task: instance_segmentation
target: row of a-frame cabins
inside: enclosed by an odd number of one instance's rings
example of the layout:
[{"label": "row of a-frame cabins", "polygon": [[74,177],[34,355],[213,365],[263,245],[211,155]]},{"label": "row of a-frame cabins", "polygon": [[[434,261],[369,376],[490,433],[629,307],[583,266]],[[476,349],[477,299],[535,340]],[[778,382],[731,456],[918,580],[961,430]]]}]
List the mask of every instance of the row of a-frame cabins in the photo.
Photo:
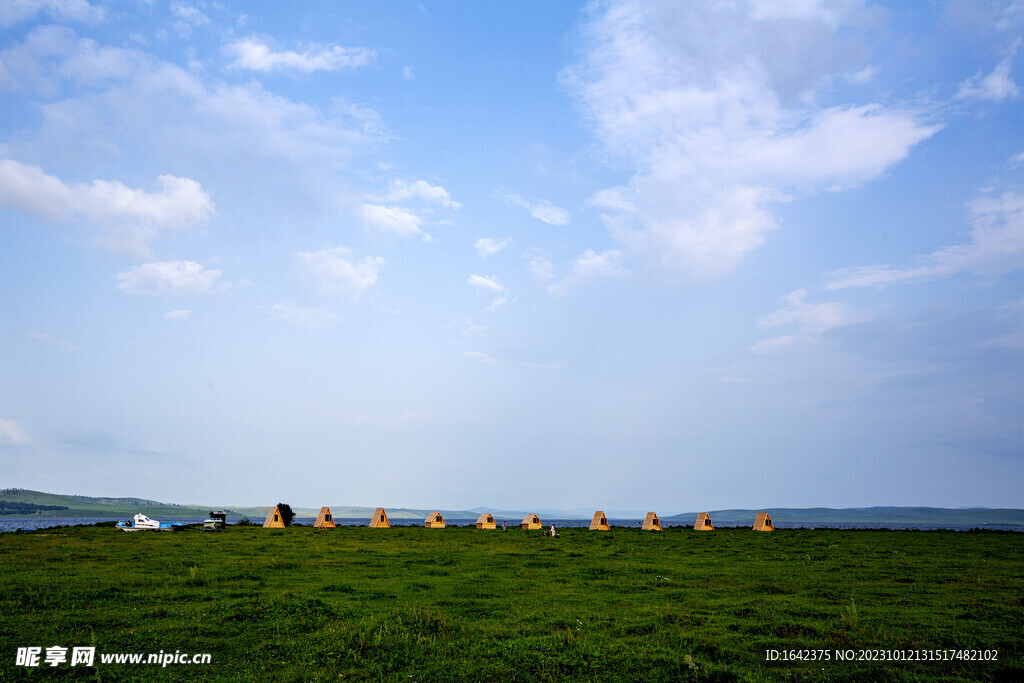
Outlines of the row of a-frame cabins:
[{"label": "row of a-frame cabins", "polygon": [[[335,523],[329,507],[322,507],[314,524],[314,528],[335,528]],[[369,528],[390,528],[390,524],[384,508],[377,508],[370,520]],[[756,515],[753,531],[772,531],[774,528],[768,512],[761,512]],[[284,528],[285,524],[278,508],[274,507],[268,514],[263,526],[265,528]],[[595,511],[588,530],[610,530],[611,527],[603,511]],[[447,523],[439,512],[433,512],[424,520],[424,527],[432,529],[444,529]],[[703,511],[698,516],[693,528],[699,531],[712,531],[714,527],[709,513]],[[537,514],[530,514],[525,517],[520,525],[522,530],[538,530],[544,526]],[[476,521],[476,529],[497,529],[497,523],[491,513],[482,513]],[[662,527],[656,513],[648,512],[641,527],[642,530],[661,531]]]}]

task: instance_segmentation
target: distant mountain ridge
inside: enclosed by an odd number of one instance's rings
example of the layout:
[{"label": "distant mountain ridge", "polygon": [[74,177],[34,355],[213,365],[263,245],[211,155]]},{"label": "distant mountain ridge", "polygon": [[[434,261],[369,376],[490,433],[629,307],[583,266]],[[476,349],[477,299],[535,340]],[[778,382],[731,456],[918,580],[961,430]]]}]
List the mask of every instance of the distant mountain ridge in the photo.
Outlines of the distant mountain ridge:
[{"label": "distant mountain ridge", "polygon": [[[708,510],[714,523],[721,526],[752,525],[757,512],[768,512],[775,523],[792,526],[834,523],[849,524],[977,525],[1009,525],[1024,526],[1024,510],[1004,508],[954,508],[878,506],[861,508],[771,508]],[[169,504],[135,497],[100,497],[54,494],[15,488],[0,489],[0,508],[11,514],[25,514],[26,504],[33,509],[32,515],[43,517],[75,517],[130,516],[141,511],[152,517],[203,518],[212,509],[227,509],[234,520],[245,515],[254,521],[262,519],[276,502],[264,507],[236,507]],[[483,507],[466,510],[425,509],[386,507],[391,519],[423,519],[432,512],[439,511],[448,520],[475,519],[481,512],[489,512],[499,519],[518,520],[529,514],[538,514],[542,519],[590,519],[593,510],[563,510],[539,508],[528,510],[513,510]],[[335,518],[370,518],[375,508],[362,506],[330,505]],[[664,525],[692,525],[698,515],[697,511],[668,515],[661,510],[659,516]],[[609,509],[604,511],[610,519],[643,519],[643,512]],[[294,508],[296,516],[302,518],[315,517],[319,508]]]},{"label": "distant mountain ridge", "polygon": [[[1001,508],[956,508],[878,506],[863,508],[783,508],[733,509],[708,511],[714,523],[720,525],[737,525],[752,524],[758,512],[767,512],[775,523],[789,525],[836,523],[851,524],[904,524],[927,525],[1024,525],[1024,510]],[[698,512],[661,517],[662,524],[694,523]]]},{"label": "distant mountain ridge", "polygon": [[[89,517],[98,516],[131,515],[141,512],[153,517],[165,516],[182,517],[205,517],[211,508],[203,508],[173,504],[132,497],[117,498],[113,497],[96,497],[73,495],[53,494],[17,488],[0,489],[0,506],[15,503],[31,505],[34,509],[33,515],[48,517]],[[26,514],[21,512],[14,514]]]},{"label": "distant mountain ridge", "polygon": [[[8,514],[28,515],[44,517],[80,517],[131,516],[141,511],[149,517],[205,518],[211,510],[225,510],[230,513],[229,520],[247,516],[253,521],[262,520],[273,506],[282,501],[276,501],[266,506],[235,507],[220,505],[205,506],[172,504],[132,497],[96,497],[47,493],[17,488],[0,489],[0,509],[8,510],[7,504],[15,504],[19,511]],[[447,519],[475,519],[478,513],[466,510],[392,508],[388,507],[387,512],[391,519],[425,519],[430,512],[439,511]],[[375,507],[329,505],[334,518],[370,518],[373,514]],[[297,518],[316,517],[320,508],[303,508],[292,506]],[[25,505],[32,507],[26,512]]]}]

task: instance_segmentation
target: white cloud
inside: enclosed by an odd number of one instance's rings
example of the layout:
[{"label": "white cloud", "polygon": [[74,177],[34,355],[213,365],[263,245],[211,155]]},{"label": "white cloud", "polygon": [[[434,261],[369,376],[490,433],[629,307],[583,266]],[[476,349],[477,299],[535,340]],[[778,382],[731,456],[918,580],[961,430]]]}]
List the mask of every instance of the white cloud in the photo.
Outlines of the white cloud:
[{"label": "white cloud", "polygon": [[538,280],[546,280],[553,279],[555,275],[554,267],[545,256],[528,252],[523,254],[523,257],[529,259],[527,266],[532,276]]},{"label": "white cloud", "polygon": [[818,108],[812,94],[835,74],[852,72],[848,39],[858,21],[856,4],[789,3],[664,3],[626,0],[605,4],[585,28],[587,51],[582,63],[563,72],[563,82],[575,93],[607,154],[634,171],[628,184],[596,193],[590,201],[604,210],[602,217],[612,236],[636,251],[654,256],[661,264],[710,278],[727,274],[777,226],[771,205],[800,192],[842,189],[871,180],[905,157],[912,147],[936,132],[939,126],[920,123],[921,114],[871,103]]},{"label": "white cloud", "polygon": [[353,260],[353,251],[340,246],[327,248],[314,252],[300,252],[296,258],[297,268],[303,275],[316,281],[320,286],[322,292],[349,292],[357,296],[366,289],[377,283],[379,268],[385,264],[384,258],[367,256],[357,262]]},{"label": "white cloud", "polygon": [[502,308],[506,305],[507,301],[505,297],[498,297],[493,300],[485,309],[489,312],[494,312]]},{"label": "white cloud", "polygon": [[279,70],[289,70],[310,73],[316,71],[331,71],[356,68],[370,64],[376,59],[376,53],[372,50],[361,47],[313,46],[301,53],[290,51],[274,52],[263,38],[252,36],[234,42],[225,47],[225,51],[234,58],[233,67],[265,72]]},{"label": "white cloud", "polygon": [[175,320],[187,320],[191,315],[192,311],[188,309],[179,309],[177,310],[170,311],[164,314],[164,319]]},{"label": "white cloud", "polygon": [[174,26],[180,36],[188,37],[192,28],[208,25],[210,22],[208,17],[200,10],[196,7],[176,0],[172,0],[170,7],[171,13],[176,19]]},{"label": "white cloud", "polygon": [[749,347],[749,351],[757,355],[767,355],[779,353],[797,345],[802,342],[806,342],[808,338],[798,335],[785,335],[759,341]]},{"label": "white cloud", "polygon": [[549,286],[547,291],[552,295],[558,297],[565,296],[571,288],[587,280],[598,278],[605,278],[616,277],[626,272],[622,265],[622,254],[617,250],[610,250],[600,253],[588,248],[584,253],[574,259],[566,277],[562,280]]},{"label": "white cloud", "polygon": [[402,76],[403,80],[411,80],[415,78],[415,76],[412,67],[408,65],[403,67]]},{"label": "white cloud", "polygon": [[474,274],[471,274],[468,279],[467,282],[474,287],[480,290],[488,290],[497,292],[501,292],[504,288],[492,277],[486,277]]},{"label": "white cloud", "polygon": [[17,421],[5,419],[0,419],[0,444],[19,446],[29,445],[32,441],[23,427]]},{"label": "white cloud", "polygon": [[339,319],[336,314],[324,308],[309,307],[278,303],[266,308],[275,319],[294,325],[312,328],[322,328],[335,322]]},{"label": "white cloud", "polygon": [[1024,299],[1024,296],[1014,301],[1009,302],[999,307],[1001,315],[1006,318],[1021,318],[1021,322],[1024,323]]},{"label": "white cloud", "polygon": [[81,86],[94,86],[110,80],[123,81],[140,69],[144,69],[153,61],[150,56],[137,50],[104,46],[91,39],[78,39],[74,30],[65,26],[45,25],[32,28],[22,42],[9,42],[0,53],[0,59],[10,72],[8,87],[22,91],[33,91],[50,96],[59,96],[65,81]]},{"label": "white cloud", "polygon": [[112,218],[136,220],[174,227],[204,221],[213,211],[213,203],[197,181],[162,174],[157,180],[161,190],[154,192],[129,188],[117,181],[94,181],[87,194],[83,209],[85,213],[101,218]]},{"label": "white cloud", "polygon": [[507,247],[512,244],[513,240],[510,236],[501,240],[493,238],[479,238],[473,245],[482,259],[490,255],[498,253]]},{"label": "white cloud", "polygon": [[758,341],[749,347],[749,351],[757,355],[772,355],[788,352],[798,348],[805,349],[817,342],[816,336],[828,330],[868,320],[868,315],[836,302],[827,302],[819,304],[811,304],[806,301],[808,294],[805,289],[798,289],[781,298],[783,305],[777,310],[758,319],[757,324],[760,329],[768,329],[792,324],[797,327],[798,333],[778,336]]},{"label": "white cloud", "polygon": [[1024,351],[1024,296],[1016,300],[1003,305],[999,307],[998,317],[1008,323],[1012,327],[1009,332],[997,336],[984,343],[983,346],[1002,347],[1016,349]]},{"label": "white cloud", "polygon": [[[886,169],[908,155],[911,147],[936,132],[938,126],[921,126],[907,112],[885,109],[878,104],[860,106],[834,107],[821,110],[805,121],[800,129],[775,138],[758,136],[752,140],[737,142],[735,151],[741,157],[715,161],[731,176],[743,181],[836,190],[854,186],[878,176]],[[858,141],[871,144],[849,144]]]},{"label": "white cloud", "polygon": [[[182,140],[188,140],[188,167],[204,170],[203,186],[221,202],[247,206],[270,220],[329,221],[344,212],[360,214],[360,202],[344,182],[355,156],[370,151],[391,137],[375,110],[337,95],[325,106],[310,105],[267,92],[256,79],[233,86],[133,49],[98,47],[92,40],[78,39],[69,28],[48,26],[35,29],[20,43],[10,43],[0,53],[0,59],[9,70],[7,86],[22,92],[37,92],[39,125],[5,141],[3,156],[13,159],[62,158],[70,168],[118,166],[126,157],[182,163]],[[113,235],[141,254],[138,244],[147,238],[133,238],[131,226],[124,226],[125,235]],[[252,192],[262,180],[275,190]]]},{"label": "white cloud", "polygon": [[699,198],[681,193],[674,183],[648,179],[634,182],[629,192],[636,190],[638,194],[630,203],[636,207],[635,211],[602,214],[602,219],[615,238],[635,250],[653,255],[665,267],[686,270],[698,277],[709,278],[721,276],[731,272],[743,255],[759,246],[768,232],[776,228],[776,220],[767,205],[777,196],[769,190],[754,186],[737,185],[705,189]]},{"label": "white cloud", "polygon": [[564,362],[560,361],[553,361],[541,362],[531,361],[529,362],[523,362],[522,365],[526,367],[541,369],[563,369],[566,367]]},{"label": "white cloud", "polygon": [[1007,57],[998,64],[992,73],[984,77],[980,74],[961,83],[956,98],[963,98],[974,97],[996,101],[1000,101],[1007,98],[1018,99],[1020,92],[1019,88],[1010,77],[1011,58]]},{"label": "white cloud", "polygon": [[795,322],[803,333],[818,334],[832,328],[865,320],[863,315],[842,304],[831,302],[812,304],[806,302],[807,292],[803,289],[798,289],[782,298],[784,305],[772,313],[759,318],[758,325],[762,329],[775,327]]},{"label": "white cloud", "polygon": [[751,17],[757,20],[784,21],[790,20],[813,21],[834,28],[846,14],[847,10],[842,3],[821,2],[817,0],[749,0],[749,12]]},{"label": "white cloud", "polygon": [[929,281],[948,277],[965,272],[980,276],[1001,274],[1024,267],[1024,195],[1014,192],[1007,192],[998,197],[983,197],[968,203],[971,224],[970,243],[951,246],[916,259],[915,265],[903,266],[877,265],[851,268],[835,272],[827,288],[833,290],[851,287],[881,287],[891,284]]},{"label": "white cloud", "polygon": [[571,271],[571,276],[581,279],[599,277],[611,277],[621,275],[624,271],[621,265],[621,253],[615,249],[599,253],[588,248],[584,253],[575,259]]},{"label": "white cloud", "polygon": [[39,341],[64,351],[72,351],[78,349],[75,345],[67,341],[49,334],[31,331],[25,333],[25,337],[34,340]]},{"label": "white cloud", "polygon": [[198,263],[190,261],[172,261],[168,262],[156,262],[139,265],[117,274],[117,288],[127,293],[162,295],[187,295],[208,293],[221,274],[221,271],[208,269]]},{"label": "white cloud", "polygon": [[430,241],[430,236],[420,230],[422,219],[414,213],[400,206],[387,206],[365,203],[361,207],[361,215],[364,222],[379,231],[403,236],[420,235],[424,241]]},{"label": "white cloud", "polygon": [[53,20],[64,21],[76,21],[92,23],[103,21],[105,15],[102,8],[90,5],[86,0],[4,0],[0,5],[0,26],[8,27],[31,18],[40,12],[44,13]]},{"label": "white cloud", "polygon": [[364,203],[358,209],[363,223],[378,231],[403,236],[419,235],[424,242],[432,241],[430,235],[421,230],[424,221],[420,214],[433,212],[431,208],[421,208],[419,213],[402,206],[392,203],[413,200],[419,200],[439,205],[451,209],[460,209],[460,204],[452,200],[449,192],[442,187],[420,180],[412,182],[397,179],[392,181],[386,194],[369,198],[376,202],[386,202],[390,204]]},{"label": "white cloud", "polygon": [[854,83],[859,84],[865,84],[871,81],[878,72],[878,68],[871,66],[867,66],[857,72],[850,75],[849,80]]},{"label": "white cloud", "polygon": [[488,354],[483,352],[470,351],[462,353],[463,357],[483,363],[494,364],[498,363],[497,360]]},{"label": "white cloud", "polygon": [[570,218],[569,212],[562,208],[555,206],[548,200],[541,200],[535,203],[528,202],[517,193],[502,188],[494,190],[494,196],[508,204],[522,207],[528,210],[534,218],[551,225],[559,226],[568,223]]},{"label": "white cloud", "polygon": [[4,158],[0,163],[0,204],[53,221],[65,221],[78,216],[107,227],[106,233],[96,237],[97,242],[118,252],[139,256],[149,256],[149,243],[164,229],[178,229],[203,222],[215,212],[213,202],[197,181],[163,174],[158,177],[158,189],[154,191],[130,188],[119,181],[94,180],[91,184],[69,185],[39,168]]},{"label": "white cloud", "polygon": [[551,225],[558,226],[565,225],[569,220],[569,214],[567,210],[553,205],[548,200],[543,200],[530,207],[530,212],[533,217],[541,221]]},{"label": "white cloud", "polygon": [[423,180],[418,180],[411,183],[400,179],[392,180],[388,193],[381,197],[374,199],[384,202],[399,202],[411,199],[419,199],[438,204],[446,208],[457,209],[462,205],[452,200],[450,194],[445,188],[431,184]]}]

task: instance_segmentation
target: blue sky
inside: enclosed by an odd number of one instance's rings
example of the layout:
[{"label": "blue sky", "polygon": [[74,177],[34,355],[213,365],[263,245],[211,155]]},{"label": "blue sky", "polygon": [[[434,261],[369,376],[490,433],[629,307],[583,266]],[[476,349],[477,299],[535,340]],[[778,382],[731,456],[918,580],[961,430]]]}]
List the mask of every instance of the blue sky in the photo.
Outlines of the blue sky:
[{"label": "blue sky", "polygon": [[910,505],[1024,507],[1024,125],[1021,106],[1024,2],[874,3],[868,2],[326,3],[14,1],[0,5],[0,469],[3,486],[223,505],[298,504],[685,511],[733,507]]}]

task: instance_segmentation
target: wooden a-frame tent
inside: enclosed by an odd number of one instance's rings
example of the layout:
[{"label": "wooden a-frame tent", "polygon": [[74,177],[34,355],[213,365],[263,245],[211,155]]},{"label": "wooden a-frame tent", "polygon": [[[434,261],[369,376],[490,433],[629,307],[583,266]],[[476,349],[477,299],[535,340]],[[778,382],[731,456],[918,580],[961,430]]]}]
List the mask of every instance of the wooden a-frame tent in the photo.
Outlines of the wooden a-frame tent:
[{"label": "wooden a-frame tent", "polygon": [[336,528],[336,525],[329,507],[325,506],[320,509],[317,519],[314,524],[314,528],[320,528],[324,529],[329,528]]},{"label": "wooden a-frame tent", "polygon": [[602,530],[606,531],[611,529],[608,523],[607,518],[603,511],[596,511],[589,526],[589,530]]},{"label": "wooden a-frame tent", "polygon": [[489,513],[482,513],[476,521],[476,529],[488,529],[492,530],[496,529],[496,523],[494,517]]},{"label": "wooden a-frame tent", "polygon": [[709,513],[705,512],[700,512],[693,528],[698,531],[708,531],[715,530],[711,519]]},{"label": "wooden a-frame tent", "polygon": [[369,523],[369,527],[374,528],[382,528],[387,529],[391,527],[385,510],[382,506],[375,509]]},{"label": "wooden a-frame tent", "polygon": [[655,512],[648,512],[641,527],[642,530],[657,531],[661,531],[662,527],[658,518]]},{"label": "wooden a-frame tent", "polygon": [[278,507],[276,506],[269,511],[262,528],[285,528],[283,518]]},{"label": "wooden a-frame tent", "polygon": [[757,515],[753,528],[756,531],[763,531],[768,532],[773,531],[774,528],[770,517],[767,512],[759,512]]},{"label": "wooden a-frame tent", "polygon": [[429,529],[444,529],[446,524],[446,523],[442,515],[438,512],[433,512],[424,520],[424,526]]}]

